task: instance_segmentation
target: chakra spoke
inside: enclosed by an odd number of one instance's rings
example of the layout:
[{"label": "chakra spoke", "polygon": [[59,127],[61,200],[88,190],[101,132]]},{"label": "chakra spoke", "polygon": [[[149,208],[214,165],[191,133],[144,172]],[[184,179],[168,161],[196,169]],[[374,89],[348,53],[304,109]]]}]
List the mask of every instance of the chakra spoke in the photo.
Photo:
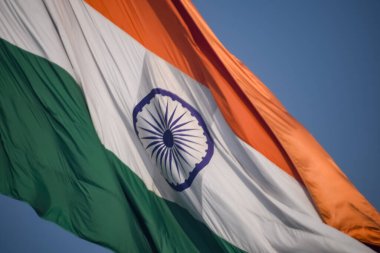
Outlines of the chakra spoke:
[{"label": "chakra spoke", "polygon": [[177,170],[179,166],[179,162],[176,152],[175,154],[175,149],[174,148],[170,150],[172,150],[172,152],[174,161],[174,165],[175,163]]},{"label": "chakra spoke", "polygon": [[154,141],[152,142],[148,145],[147,145],[146,149],[151,148],[149,147],[154,146],[159,145],[163,143],[162,141]]},{"label": "chakra spoke", "polygon": [[184,167],[178,156],[178,155],[175,150],[174,148],[173,151],[173,155],[176,166],[176,170],[178,175],[182,174],[178,171],[180,171],[180,167],[182,172],[184,168]]},{"label": "chakra spoke", "polygon": [[168,173],[166,163],[166,158],[168,153],[168,149],[166,149],[162,152],[161,157],[160,163],[162,171],[167,177],[168,175]]},{"label": "chakra spoke", "polygon": [[175,137],[175,140],[178,140],[176,139],[188,142],[201,146],[203,146],[203,144],[201,143],[196,142],[188,139],[179,137]]},{"label": "chakra spoke", "polygon": [[175,126],[178,121],[188,112],[186,111],[181,115],[174,121],[173,122],[170,126],[169,124],[169,129],[170,129],[174,126]]},{"label": "chakra spoke", "polygon": [[199,138],[203,139],[204,138],[203,134],[202,136],[191,135],[187,134],[173,133],[174,138],[177,138],[179,136],[184,137],[188,137]]},{"label": "chakra spoke", "polygon": [[173,131],[173,134],[176,133],[190,131],[195,131],[199,129],[188,128],[186,129],[175,129],[177,130]]},{"label": "chakra spoke", "polygon": [[[156,163],[158,163],[158,161],[160,154],[162,154],[163,151],[166,150],[166,146],[164,144],[163,146],[159,148],[156,154]],[[159,163],[160,165],[162,164],[160,163]]]},{"label": "chakra spoke", "polygon": [[161,123],[165,130],[167,129],[166,120],[165,122],[162,116],[162,112],[161,108],[159,109],[157,108],[156,103],[153,103],[153,104],[158,116],[159,116],[159,119]]},{"label": "chakra spoke", "polygon": [[[181,153],[180,155],[180,153],[176,147],[174,147],[173,150],[174,154],[176,154],[177,159],[178,157],[178,161],[179,163],[181,159],[189,166],[191,166],[189,162],[188,162],[186,158],[185,159]],[[181,165],[182,167],[182,162]]]},{"label": "chakra spoke", "polygon": [[143,130],[158,136],[162,136],[163,135],[159,133],[149,129],[139,126],[139,128]]},{"label": "chakra spoke", "polygon": [[171,115],[168,123],[169,127],[171,125],[174,115],[177,109],[178,105],[177,104]]},{"label": "chakra spoke", "polygon": [[160,133],[164,133],[163,132],[162,130],[158,128],[150,122],[144,118],[141,118],[147,123],[154,129],[158,132]]},{"label": "chakra spoke", "polygon": [[165,116],[164,117],[166,125],[166,128],[168,128],[168,102],[169,104],[168,100],[166,103]]},{"label": "chakra spoke", "polygon": [[167,158],[166,158],[169,164],[168,169],[167,167],[168,180],[169,178],[171,182],[176,182],[175,177],[174,179],[172,170],[173,158],[173,153],[172,149],[168,149],[168,153]]},{"label": "chakra spoke", "polygon": [[148,136],[144,137],[141,137],[141,139],[154,140],[158,140],[156,139],[161,140],[162,138],[163,137],[154,136]]},{"label": "chakra spoke", "polygon": [[188,124],[189,123],[194,121],[195,120],[190,120],[188,121],[175,126],[172,128],[170,129],[173,131],[176,129]]},{"label": "chakra spoke", "polygon": [[186,153],[196,159],[198,158],[196,157],[185,149],[179,145],[176,144],[177,149],[178,147],[178,152],[180,153],[182,151]]},{"label": "chakra spoke", "polygon": [[154,121],[161,130],[162,133],[165,129],[164,126],[162,126],[154,116],[148,109],[147,111],[150,115]]},{"label": "chakra spoke", "polygon": [[177,147],[178,146],[182,146],[182,145],[187,147],[195,151],[195,152],[202,153],[202,152],[190,146],[182,141],[178,140],[176,142]]},{"label": "chakra spoke", "polygon": [[[177,164],[176,162],[177,173],[179,178],[181,178],[181,174],[179,170],[179,168],[185,169],[184,168],[184,167],[180,159],[176,150],[174,150],[175,152],[174,151],[175,158],[178,162]],[[185,160],[184,160],[185,162],[187,161]]]},{"label": "chakra spoke", "polygon": [[165,154],[166,152],[167,154],[168,149],[165,147],[163,151],[160,156],[160,160],[159,164],[162,166],[160,167],[164,169],[166,167],[161,165],[164,165],[162,164],[162,160]]},{"label": "chakra spoke", "polygon": [[158,149],[163,146],[164,146],[164,143],[161,144],[156,146],[152,151],[151,158],[153,158],[154,152],[157,151],[158,153]]},{"label": "chakra spoke", "polygon": [[172,170],[173,150],[171,149],[169,149],[169,169],[171,177],[172,182],[175,182],[174,178],[173,180]]}]

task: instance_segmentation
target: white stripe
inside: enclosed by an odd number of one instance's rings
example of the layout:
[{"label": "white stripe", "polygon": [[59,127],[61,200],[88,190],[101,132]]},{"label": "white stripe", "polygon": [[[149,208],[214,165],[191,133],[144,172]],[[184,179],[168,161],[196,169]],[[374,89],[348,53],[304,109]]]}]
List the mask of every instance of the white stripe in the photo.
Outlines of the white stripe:
[{"label": "white stripe", "polygon": [[[215,103],[208,89],[147,50],[137,42],[90,7],[77,0],[70,1],[41,1],[0,2],[0,36],[25,49],[53,61],[71,73],[83,88],[93,121],[100,138],[105,146],[114,153],[140,177],[149,189],[159,196],[175,202],[189,210],[192,215],[203,222],[218,235],[242,249],[253,252],[372,252],[364,246],[353,239],[322,223],[301,186],[291,177],[231,132]],[[171,91],[198,110],[208,126],[215,144],[215,150],[210,162],[199,174],[189,188],[181,192],[177,192],[170,187],[157,167],[141,144],[134,130],[132,116],[133,107],[153,89],[158,87]]]}]

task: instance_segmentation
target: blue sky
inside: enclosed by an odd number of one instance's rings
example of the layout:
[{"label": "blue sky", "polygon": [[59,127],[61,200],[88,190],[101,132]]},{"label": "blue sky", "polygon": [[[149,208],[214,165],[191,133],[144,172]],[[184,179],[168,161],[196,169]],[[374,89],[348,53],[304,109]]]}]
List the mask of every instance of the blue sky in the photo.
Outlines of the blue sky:
[{"label": "blue sky", "polygon": [[[219,0],[209,1],[193,0],[195,4],[208,23],[225,46],[248,66],[276,95],[283,103],[290,113],[298,119],[315,137],[330,154],[356,187],[380,210],[380,189],[379,185],[380,173],[380,68],[380,0],[301,0],[235,1]],[[109,252],[105,249],[80,239],[51,223],[39,219],[32,209],[25,204],[0,195],[0,249],[4,252]]]}]

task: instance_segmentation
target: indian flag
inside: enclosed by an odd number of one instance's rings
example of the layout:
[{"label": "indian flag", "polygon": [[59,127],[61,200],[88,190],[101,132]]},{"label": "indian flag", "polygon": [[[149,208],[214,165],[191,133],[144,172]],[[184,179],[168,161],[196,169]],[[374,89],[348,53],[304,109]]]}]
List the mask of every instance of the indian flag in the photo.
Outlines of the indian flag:
[{"label": "indian flag", "polygon": [[380,247],[380,215],[357,190],[310,134],[293,118],[267,88],[237,59],[223,47],[189,0],[32,0],[1,0],[0,5],[0,192],[29,203],[40,216],[87,240],[103,245],[118,252],[373,252],[365,244]]}]

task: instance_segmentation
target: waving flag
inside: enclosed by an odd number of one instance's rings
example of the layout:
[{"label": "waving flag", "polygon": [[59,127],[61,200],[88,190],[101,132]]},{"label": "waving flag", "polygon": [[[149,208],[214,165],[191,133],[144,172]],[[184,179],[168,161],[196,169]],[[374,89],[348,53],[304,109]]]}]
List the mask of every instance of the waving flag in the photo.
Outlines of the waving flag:
[{"label": "waving flag", "polygon": [[372,252],[363,243],[380,247],[380,215],[355,188],[328,155],[305,129],[290,115],[268,89],[240,62],[224,48],[188,0],[132,0],[2,1],[0,6],[0,192],[28,202],[44,218],[52,221],[81,237],[121,252]]}]

